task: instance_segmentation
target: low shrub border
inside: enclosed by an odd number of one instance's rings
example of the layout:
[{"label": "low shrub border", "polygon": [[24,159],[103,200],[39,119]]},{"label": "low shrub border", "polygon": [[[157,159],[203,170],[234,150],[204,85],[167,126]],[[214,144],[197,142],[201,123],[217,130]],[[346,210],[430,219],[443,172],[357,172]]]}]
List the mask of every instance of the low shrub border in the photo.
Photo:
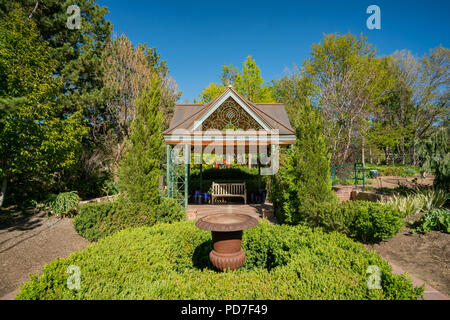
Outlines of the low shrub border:
[{"label": "low shrub border", "polygon": [[344,226],[344,232],[350,237],[366,243],[379,242],[391,238],[403,228],[404,222],[402,214],[393,207],[389,205],[379,202],[357,201],[346,201],[341,203],[338,212],[341,216],[341,220],[345,221]]},{"label": "low shrub border", "polygon": [[79,234],[90,241],[96,241],[114,233],[127,227],[150,226],[158,222],[164,222],[169,223],[186,219],[186,213],[184,209],[176,200],[169,198],[161,197],[159,206],[154,210],[143,204],[135,204],[122,197],[118,197],[109,202],[91,203],[80,205],[80,211],[73,221],[74,228]]},{"label": "low shrub border", "polygon": [[[247,255],[246,263],[240,270],[219,272],[212,269],[207,256],[212,244],[210,232],[199,230],[191,221],[169,224],[158,224],[152,227],[131,228],[123,230],[63,259],[56,260],[45,266],[41,276],[34,275],[22,287],[16,299],[421,299],[424,287],[414,289],[410,280],[404,275],[393,275],[390,265],[376,253],[367,251],[362,244],[357,243],[337,232],[328,233],[302,226],[272,225],[264,222],[244,233],[243,247]],[[68,277],[67,268],[72,265],[79,267],[81,275],[80,289],[69,290],[66,285]],[[369,289],[367,285],[368,277],[367,270],[373,264],[380,269],[381,289]]]},{"label": "low shrub border", "polygon": [[[351,238],[366,243],[372,243],[386,240],[392,237],[401,230],[404,225],[403,217],[401,213],[392,206],[379,202],[372,202],[359,200],[357,201],[344,201],[339,204],[336,202],[326,202],[318,204],[305,215],[299,216],[299,221],[292,224],[300,224],[307,225],[311,227],[319,227],[329,232],[334,231],[338,231],[344,233]],[[279,218],[279,214],[276,210],[276,217]]]},{"label": "low shrub border", "polygon": [[115,210],[117,205],[115,201],[110,202],[90,203],[81,205],[79,214],[75,217],[73,221],[73,225],[76,231],[82,236],[90,241],[96,241],[101,238],[107,235],[102,233],[99,229],[100,223],[108,218],[108,215],[113,214]]}]

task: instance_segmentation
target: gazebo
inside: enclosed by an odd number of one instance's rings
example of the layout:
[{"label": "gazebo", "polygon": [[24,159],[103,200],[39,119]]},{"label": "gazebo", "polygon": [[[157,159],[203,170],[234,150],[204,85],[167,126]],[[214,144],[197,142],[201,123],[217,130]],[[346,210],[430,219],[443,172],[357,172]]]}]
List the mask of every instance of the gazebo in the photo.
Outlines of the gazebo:
[{"label": "gazebo", "polygon": [[[188,199],[189,165],[192,161],[197,164],[204,163],[205,157],[224,156],[229,164],[237,163],[258,166],[259,178],[260,183],[260,175],[274,175],[278,169],[278,155],[280,148],[285,148],[295,143],[295,133],[290,123],[283,104],[271,103],[253,103],[238,93],[233,87],[229,86],[223,93],[207,104],[177,104],[169,128],[163,132],[167,150],[167,174],[166,178],[167,196],[177,199],[187,209]],[[202,166],[200,166],[200,190],[202,187]]]}]

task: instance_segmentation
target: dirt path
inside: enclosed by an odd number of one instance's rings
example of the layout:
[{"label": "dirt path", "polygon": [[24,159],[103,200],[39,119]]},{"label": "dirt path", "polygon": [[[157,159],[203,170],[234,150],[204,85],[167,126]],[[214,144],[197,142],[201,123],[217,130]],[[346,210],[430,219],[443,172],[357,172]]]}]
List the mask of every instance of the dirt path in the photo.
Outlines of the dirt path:
[{"label": "dirt path", "polygon": [[[411,275],[421,279],[444,294],[450,297],[450,235],[441,232],[433,231],[426,234],[413,234],[410,227],[408,225],[404,230],[387,241],[378,244],[365,246],[371,250],[376,250],[384,259],[389,261],[406,271]],[[417,216],[410,219],[413,221],[417,220]]]},{"label": "dirt path", "polygon": [[375,179],[371,179],[372,183],[371,186],[375,188],[396,188],[399,184],[406,185],[410,187],[414,187],[414,181],[421,185],[426,185],[430,186],[433,185],[434,176],[431,175],[426,178],[421,178],[420,176],[412,177],[385,176],[381,176]]},{"label": "dirt path", "polygon": [[0,226],[0,299],[6,299],[13,298],[14,294],[9,294],[18,292],[18,288],[24,281],[28,280],[29,273],[33,273],[38,270],[42,270],[43,265],[59,257],[66,257],[72,252],[85,248],[89,243],[88,241],[77,234],[72,225],[72,220],[67,218],[62,219],[54,218],[48,218],[42,214],[35,215],[25,215],[6,221],[1,221]]}]

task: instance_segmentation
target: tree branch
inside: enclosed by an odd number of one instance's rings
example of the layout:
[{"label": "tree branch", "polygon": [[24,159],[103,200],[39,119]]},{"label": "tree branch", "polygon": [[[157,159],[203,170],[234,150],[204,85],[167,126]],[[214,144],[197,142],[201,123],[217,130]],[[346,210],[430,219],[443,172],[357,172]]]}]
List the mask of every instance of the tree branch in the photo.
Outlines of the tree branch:
[{"label": "tree branch", "polygon": [[39,4],[39,0],[36,0],[36,3],[34,8],[30,14],[28,18],[31,19],[33,15],[36,11],[37,9]]}]

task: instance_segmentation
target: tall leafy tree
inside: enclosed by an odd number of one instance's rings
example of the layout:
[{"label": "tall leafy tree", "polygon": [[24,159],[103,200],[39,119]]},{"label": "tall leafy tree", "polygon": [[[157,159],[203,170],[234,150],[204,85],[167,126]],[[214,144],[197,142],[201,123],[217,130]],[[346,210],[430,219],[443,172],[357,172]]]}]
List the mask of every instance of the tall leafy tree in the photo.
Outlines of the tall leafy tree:
[{"label": "tall leafy tree", "polygon": [[302,111],[301,106],[311,103],[311,99],[313,91],[312,83],[308,78],[303,76],[296,65],[292,71],[288,71],[286,75],[279,79],[273,81],[273,94],[277,102],[285,104],[284,105],[291,123],[294,123],[298,117],[297,113]]},{"label": "tall leafy tree", "polygon": [[166,115],[163,120],[163,128],[167,128],[174,108],[175,102],[179,97],[175,83],[169,75],[166,63],[162,61],[154,48],[149,48],[145,45],[134,46],[125,36],[121,35],[113,39],[107,46],[103,54],[104,85],[105,101],[106,108],[104,117],[96,124],[93,137],[104,152],[104,158],[112,168],[113,174],[116,178],[116,169],[121,157],[131,130],[131,125],[136,113],[136,103],[142,92],[157,76],[161,81],[160,91],[161,95],[158,107],[161,113]]},{"label": "tall leafy tree", "polygon": [[345,162],[359,159],[351,159],[352,153],[352,145],[359,140],[364,147],[364,143],[361,139],[367,129],[367,124],[376,105],[385,99],[392,85],[387,66],[388,59],[375,58],[376,51],[366,40],[362,35],[358,38],[351,34],[342,35],[332,34],[324,36],[322,43],[312,45],[311,58],[304,62],[304,73],[313,84],[314,91],[312,100],[316,107],[321,109],[326,123],[326,133],[329,138],[334,162]]},{"label": "tall leafy tree", "polygon": [[223,92],[227,86],[231,84],[237,91],[252,102],[261,103],[266,103],[275,102],[273,95],[272,87],[264,82],[264,80],[261,75],[261,71],[259,67],[251,56],[248,56],[243,65],[242,71],[235,67],[226,65],[222,67],[221,84],[212,83],[201,92],[199,103],[208,103]]},{"label": "tall leafy tree", "polygon": [[0,97],[0,121],[2,121],[7,115],[9,113],[17,109],[17,107],[18,107],[25,102],[25,98],[23,97],[17,97],[13,98],[7,97]]},{"label": "tall leafy tree", "polygon": [[405,70],[399,66],[393,54],[387,61],[388,72],[394,85],[390,89],[386,95],[387,98],[382,101],[372,109],[372,113],[368,125],[368,129],[365,133],[364,137],[370,149],[378,149],[384,151],[386,164],[395,160],[394,152],[402,158],[402,162],[405,164],[407,160],[407,147],[413,140],[413,136],[414,124],[411,122],[414,109],[412,98],[413,92],[411,85],[407,80],[405,76]]},{"label": "tall leafy tree", "polygon": [[[103,97],[101,93],[103,88],[101,62],[103,50],[110,36],[112,26],[109,21],[105,20],[105,16],[108,12],[106,7],[101,7],[93,0],[80,0],[75,2],[70,0],[0,0],[0,18],[4,18],[17,4],[23,9],[27,19],[32,19],[35,23],[40,36],[40,40],[48,42],[49,46],[49,56],[56,62],[53,73],[62,79],[64,85],[60,87],[60,98],[63,102],[64,108],[69,111],[83,110],[83,115],[93,122],[99,117],[103,117]],[[68,7],[75,4],[80,8],[80,29],[68,29],[67,24],[69,17],[67,11]]]},{"label": "tall leafy tree", "polygon": [[199,95],[200,99],[201,100],[197,101],[194,99],[194,103],[207,103],[211,101],[215,98],[219,96],[226,88],[226,86],[222,84],[210,83],[207,87],[203,89],[202,93]]},{"label": "tall leafy tree", "polygon": [[0,198],[0,207],[4,198],[8,181],[38,181],[42,183],[52,183],[62,171],[73,168],[79,152],[82,137],[87,134],[87,128],[84,126],[81,111],[66,113],[61,103],[60,89],[62,85],[61,80],[52,75],[56,62],[52,57],[47,43],[41,41],[37,28],[34,22],[28,18],[22,9],[15,8],[5,18],[0,20],[0,76],[2,80],[0,86],[0,96],[2,100],[19,101],[17,108],[0,121],[0,176],[2,180],[2,188]]},{"label": "tall leafy tree", "polygon": [[424,56],[420,59],[415,58],[410,52],[406,51],[395,52],[392,56],[392,60],[398,71],[397,74],[398,83],[402,86],[406,86],[411,89],[410,99],[411,103],[406,115],[403,111],[403,115],[407,118],[403,126],[407,125],[410,130],[411,139],[409,144],[413,164],[417,164],[416,145],[415,141],[424,140],[436,131],[445,121],[449,117],[450,97],[450,50],[441,46],[430,50],[429,54]]},{"label": "tall leafy tree", "polygon": [[418,59],[408,51],[404,50],[394,52],[389,58],[389,72],[395,84],[388,93],[387,98],[376,106],[371,123],[370,129],[367,135],[368,142],[385,151],[385,158],[386,162],[400,158],[403,164],[407,163],[417,164],[416,142],[424,140],[444,125],[449,113],[449,50],[441,47],[430,50],[430,54]]},{"label": "tall leafy tree", "polygon": [[264,80],[261,75],[261,71],[259,67],[251,56],[248,56],[246,60],[243,65],[242,71],[235,74],[234,81],[231,81],[231,83],[236,89],[240,93],[251,101],[254,102],[274,102],[272,91],[270,87],[264,83]]},{"label": "tall leafy tree", "polygon": [[[81,110],[84,118],[88,120],[89,133],[83,140],[83,147],[78,156],[77,171],[70,173],[66,172],[60,177],[61,181],[77,189],[83,194],[97,195],[94,190],[101,187],[92,187],[99,181],[100,173],[104,172],[107,167],[103,165],[101,159],[102,153],[99,145],[95,139],[101,134],[97,131],[99,122],[106,118],[106,110],[104,102],[104,90],[102,62],[102,53],[111,35],[112,25],[104,18],[108,11],[106,7],[101,7],[93,0],[81,0],[76,2],[69,0],[0,0],[0,18],[4,18],[15,6],[19,6],[25,11],[25,18],[34,21],[41,41],[48,43],[49,49],[49,57],[56,62],[52,71],[55,77],[61,78],[62,84],[59,88],[58,98],[61,102],[65,112],[70,113]],[[80,10],[80,29],[70,29],[67,25],[70,17],[75,12],[68,12],[68,8],[76,4]],[[88,190],[93,190],[88,192],[78,189],[78,187]]]},{"label": "tall leafy tree", "polygon": [[131,133],[127,143],[127,147],[126,152],[120,164],[119,171],[119,180],[126,191],[130,200],[137,203],[144,203],[155,210],[159,202],[159,178],[161,174],[161,161],[164,142],[162,134],[162,115],[158,108],[161,97],[161,80],[156,76],[148,86],[144,89],[136,102],[135,111],[135,116],[132,124]]}]

